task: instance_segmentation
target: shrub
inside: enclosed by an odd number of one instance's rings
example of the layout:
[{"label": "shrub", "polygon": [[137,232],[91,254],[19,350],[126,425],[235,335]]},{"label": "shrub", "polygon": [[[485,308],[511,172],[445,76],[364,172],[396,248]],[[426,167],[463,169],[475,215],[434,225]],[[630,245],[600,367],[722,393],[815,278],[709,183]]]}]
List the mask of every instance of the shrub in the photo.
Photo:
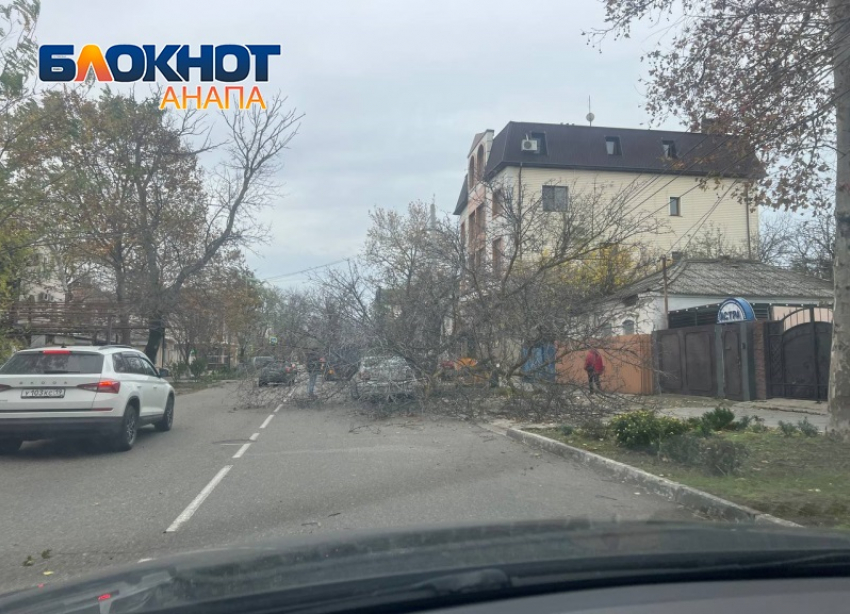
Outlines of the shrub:
[{"label": "shrub", "polygon": [[753,423],[756,417],[751,415],[743,416],[737,420],[731,425],[734,430],[745,431],[749,429]]},{"label": "shrub", "polygon": [[170,373],[173,378],[178,379],[186,376],[189,372],[189,365],[184,362],[177,362],[168,366]]},{"label": "shrub", "polygon": [[810,422],[807,417],[805,417],[797,423],[797,427],[802,434],[807,437],[813,437],[819,435],[820,432],[817,426],[816,426]]},{"label": "shrub", "polygon": [[598,418],[589,418],[583,422],[580,429],[583,436],[593,439],[605,439],[608,435],[608,426],[603,421]]},{"label": "shrub", "polygon": [[722,406],[717,406],[714,410],[704,413],[701,419],[706,426],[712,431],[730,430],[734,428],[735,416],[734,411]]},{"label": "shrub", "polygon": [[559,432],[564,436],[570,436],[574,434],[575,430],[574,426],[568,425],[561,425],[559,428]]},{"label": "shrub", "polygon": [[798,432],[798,427],[792,423],[787,423],[780,420],[778,424],[780,430],[786,437],[790,437],[794,435]]},{"label": "shrub", "polygon": [[610,426],[619,444],[625,447],[633,449],[657,449],[660,442],[671,437],[687,432],[689,427],[687,422],[674,418],[663,416],[659,416],[653,411],[641,410],[619,415],[611,420]]},{"label": "shrub", "polygon": [[768,427],[764,423],[764,419],[758,416],[750,416],[751,420],[750,429],[753,432],[760,433],[768,431]]},{"label": "shrub", "polygon": [[738,472],[746,459],[749,453],[747,449],[743,444],[718,438],[702,442],[702,462],[705,469],[717,475],[730,475]]},{"label": "shrub", "polygon": [[196,380],[206,371],[207,365],[207,361],[202,358],[197,358],[189,365],[189,369]]},{"label": "shrub", "polygon": [[699,465],[702,460],[702,452],[703,438],[693,433],[685,433],[670,438],[660,443],[659,450],[659,455],[671,461],[685,465]]}]

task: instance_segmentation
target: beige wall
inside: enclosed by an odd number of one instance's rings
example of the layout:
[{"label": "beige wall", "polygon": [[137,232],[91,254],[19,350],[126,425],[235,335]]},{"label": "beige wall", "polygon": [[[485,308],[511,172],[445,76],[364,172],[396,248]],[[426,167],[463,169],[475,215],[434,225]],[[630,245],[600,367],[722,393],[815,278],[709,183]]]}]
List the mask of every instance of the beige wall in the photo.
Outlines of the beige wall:
[{"label": "beige wall", "polygon": [[[691,237],[712,227],[722,232],[728,244],[747,248],[747,214],[751,233],[758,232],[758,211],[750,212],[733,196],[735,180],[710,181],[706,188],[701,187],[699,178],[669,175],[652,175],[624,172],[523,168],[522,179],[525,200],[533,202],[540,198],[542,186],[548,184],[569,186],[571,198],[599,190],[605,196],[627,195],[627,205],[644,212],[653,212],[659,222],[659,232],[636,237],[635,241],[664,252],[683,251]],[[460,218],[468,232],[468,216],[479,206],[489,206],[490,194],[484,194],[483,186],[479,185],[470,191],[469,204]],[[493,183],[516,186],[519,182],[519,168],[512,167],[502,171]],[[681,216],[669,216],[669,197],[680,197]],[[486,220],[491,223],[489,212]]]},{"label": "beige wall", "polygon": [[[652,366],[651,335],[628,335],[600,340],[596,346],[602,356],[605,369],[601,378],[601,386],[604,391],[625,394],[649,395],[654,393],[654,383]],[[559,381],[580,386],[586,386],[589,378],[584,370],[584,361],[587,354],[586,348],[569,353],[562,345],[557,351],[563,354],[555,365]]]}]

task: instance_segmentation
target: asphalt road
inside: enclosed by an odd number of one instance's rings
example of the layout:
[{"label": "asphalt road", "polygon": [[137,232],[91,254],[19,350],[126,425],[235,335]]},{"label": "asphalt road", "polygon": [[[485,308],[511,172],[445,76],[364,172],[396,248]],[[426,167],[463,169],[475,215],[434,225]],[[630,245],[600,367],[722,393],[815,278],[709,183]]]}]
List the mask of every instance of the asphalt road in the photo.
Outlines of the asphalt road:
[{"label": "asphalt road", "polygon": [[260,540],[272,536],[440,523],[571,517],[642,519],[693,519],[692,515],[674,504],[603,477],[565,459],[535,451],[470,423],[435,417],[400,417],[375,421],[344,402],[300,403],[284,389],[273,391],[246,390],[243,384],[230,384],[178,397],[173,431],[163,434],[144,428],[133,451],[113,454],[87,442],[28,442],[16,456],[0,457],[0,592],[62,580],[104,568],[178,552]]}]

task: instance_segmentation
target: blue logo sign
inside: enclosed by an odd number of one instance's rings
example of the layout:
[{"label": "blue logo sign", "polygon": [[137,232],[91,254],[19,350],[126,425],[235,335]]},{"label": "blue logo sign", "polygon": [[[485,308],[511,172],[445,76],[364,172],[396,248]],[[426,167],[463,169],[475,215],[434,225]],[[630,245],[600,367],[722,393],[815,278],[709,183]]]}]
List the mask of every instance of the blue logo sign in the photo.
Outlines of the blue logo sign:
[{"label": "blue logo sign", "polygon": [[717,322],[721,324],[725,323],[755,320],[755,315],[752,307],[749,302],[742,298],[731,298],[723,302],[719,309]]}]

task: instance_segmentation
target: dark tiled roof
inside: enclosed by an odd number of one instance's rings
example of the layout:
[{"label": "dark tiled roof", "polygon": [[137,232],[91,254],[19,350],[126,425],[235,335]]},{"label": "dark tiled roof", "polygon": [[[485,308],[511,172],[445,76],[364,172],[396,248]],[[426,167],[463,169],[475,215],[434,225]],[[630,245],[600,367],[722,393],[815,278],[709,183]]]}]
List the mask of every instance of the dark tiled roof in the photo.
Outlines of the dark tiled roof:
[{"label": "dark tiled roof", "polygon": [[[742,154],[737,146],[740,141],[730,136],[683,132],[597,127],[575,125],[510,122],[494,138],[485,173],[488,178],[506,166],[518,166],[604,170],[707,176],[712,175],[735,177],[759,176],[763,172],[755,156]],[[522,152],[521,141],[531,132],[545,133],[545,153]],[[619,137],[622,155],[608,155],[606,147],[606,137]],[[672,160],[663,157],[662,140],[674,141],[677,158]]]},{"label": "dark tiled roof", "polygon": [[[725,297],[736,297],[833,299],[833,286],[831,282],[793,271],[754,261],[723,259],[706,260],[696,259],[680,261],[668,267],[668,295],[679,295]],[[621,290],[618,295],[624,298],[638,294],[663,291],[663,273],[659,271]]]},{"label": "dark tiled roof", "polygon": [[460,215],[463,211],[467,205],[468,199],[468,175],[465,175],[459,197],[454,211],[454,215]]}]

